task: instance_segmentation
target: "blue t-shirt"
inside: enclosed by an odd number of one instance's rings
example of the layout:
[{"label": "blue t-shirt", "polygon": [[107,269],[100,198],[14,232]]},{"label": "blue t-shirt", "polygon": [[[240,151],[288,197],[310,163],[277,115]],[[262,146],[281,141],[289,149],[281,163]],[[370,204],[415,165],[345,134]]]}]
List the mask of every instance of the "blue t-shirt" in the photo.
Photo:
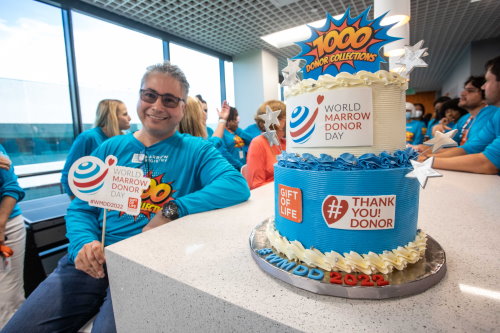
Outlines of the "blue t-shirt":
[{"label": "blue t-shirt", "polygon": [[109,138],[105,134],[100,127],[96,127],[89,130],[83,132],[79,135],[77,137],[73,143],[68,154],[64,167],[61,173],[61,184],[65,192],[70,195],[74,195],[73,194],[69,187],[68,182],[68,176],[69,170],[74,162],[80,158],[84,156],[88,156],[102,143]]},{"label": "blue t-shirt", "polygon": [[243,165],[246,164],[246,153],[250,144],[252,137],[238,127],[234,134],[226,129],[224,130],[223,141],[229,154],[233,157],[234,164],[231,162],[237,170],[240,170]]},{"label": "blue t-shirt", "polygon": [[417,120],[412,120],[412,121],[406,124],[406,143],[409,144],[415,145],[422,144],[424,136],[426,132],[425,122]]},{"label": "blue t-shirt", "polygon": [[[0,200],[5,196],[9,196],[13,198],[18,202],[24,198],[25,194],[24,190],[20,187],[17,181],[17,176],[15,175],[13,165],[11,165],[10,170],[0,169]],[[17,216],[21,214],[20,207],[16,204],[9,216],[9,220],[10,219]],[[7,156],[7,153],[2,145],[0,145],[0,155],[4,155]]]},{"label": "blue t-shirt", "polygon": [[[248,200],[250,192],[244,177],[228,163],[213,146],[210,142],[191,135],[176,133],[172,136],[147,148],[131,134],[116,136],[103,143],[91,154],[104,161],[107,155],[115,155],[118,161],[117,165],[135,168],[141,168],[146,176],[151,179],[150,187],[142,194],[140,214],[136,217],[115,211],[107,211],[107,219],[105,246],[141,233],[142,229],[156,213],[161,213],[161,209],[166,202],[175,199],[179,209],[179,215],[182,216],[230,206]],[[68,249],[70,259],[72,262],[84,244],[100,239],[103,216],[103,209],[90,206],[82,200],[75,198],[68,209],[66,217],[67,236],[70,242]]]},{"label": "blue t-shirt", "polygon": [[475,137],[470,139],[461,147],[469,154],[482,153],[495,165],[497,169],[500,169],[500,107],[494,107],[496,110],[494,114]]},{"label": "blue t-shirt", "polygon": [[209,138],[213,136],[214,131],[211,127],[207,126],[206,127],[207,133],[207,137]]},{"label": "blue t-shirt", "polygon": [[454,128],[457,129],[457,133],[453,139],[460,145],[463,135],[467,134],[467,140],[468,140],[476,136],[480,131],[493,116],[497,108],[498,107],[492,106],[487,106],[482,108],[478,114],[474,118],[469,121],[470,117],[470,113],[461,117],[457,122]]},{"label": "blue t-shirt", "polygon": [[437,119],[431,119],[428,124],[426,134],[429,138],[431,138],[433,137],[432,132],[432,128],[439,123],[439,120]]},{"label": "blue t-shirt", "polygon": [[245,128],[244,130],[252,139],[262,134],[262,132],[259,127],[258,127],[256,123],[254,123]]}]

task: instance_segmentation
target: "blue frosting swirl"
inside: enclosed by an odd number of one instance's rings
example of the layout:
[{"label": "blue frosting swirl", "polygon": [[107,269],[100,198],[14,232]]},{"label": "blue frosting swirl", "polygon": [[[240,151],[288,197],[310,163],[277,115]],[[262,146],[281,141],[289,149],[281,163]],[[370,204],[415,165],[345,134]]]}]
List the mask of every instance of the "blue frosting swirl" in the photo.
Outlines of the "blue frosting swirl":
[{"label": "blue frosting swirl", "polygon": [[344,153],[336,158],[326,154],[322,154],[318,157],[308,153],[303,154],[302,156],[292,153],[283,152],[277,158],[278,165],[282,167],[294,169],[319,171],[342,170],[348,171],[353,170],[386,169],[402,168],[411,167],[411,160],[418,158],[418,153],[413,149],[409,147],[402,150],[398,150],[393,153],[383,152],[378,155],[372,153],[368,153],[361,156],[357,157],[349,153]]}]

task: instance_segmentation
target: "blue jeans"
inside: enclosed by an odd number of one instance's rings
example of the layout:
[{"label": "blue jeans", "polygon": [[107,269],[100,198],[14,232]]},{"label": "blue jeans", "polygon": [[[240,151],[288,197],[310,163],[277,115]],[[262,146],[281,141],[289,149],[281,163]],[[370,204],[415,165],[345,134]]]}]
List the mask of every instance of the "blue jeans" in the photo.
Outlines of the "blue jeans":
[{"label": "blue jeans", "polygon": [[92,332],[116,332],[115,323],[109,286],[108,278],[96,279],[79,270],[65,256],[59,260],[58,267],[36,288],[3,329],[0,333],[21,332],[76,332],[97,313],[93,325]]}]

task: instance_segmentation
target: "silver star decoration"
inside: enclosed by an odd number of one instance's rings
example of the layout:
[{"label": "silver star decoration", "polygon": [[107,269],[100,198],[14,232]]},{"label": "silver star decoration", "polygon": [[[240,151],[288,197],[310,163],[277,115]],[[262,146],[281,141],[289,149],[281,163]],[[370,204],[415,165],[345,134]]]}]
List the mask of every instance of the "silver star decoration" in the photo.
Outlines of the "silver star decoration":
[{"label": "silver star decoration", "polygon": [[403,66],[402,75],[408,76],[415,67],[427,67],[427,63],[420,58],[428,55],[427,48],[421,48],[424,41],[422,40],[412,46],[404,46],[405,52],[401,57],[397,58],[395,64]]},{"label": "silver star decoration", "polygon": [[297,75],[297,74],[301,69],[300,65],[301,60],[293,60],[287,59],[287,66],[281,71],[290,75]]},{"label": "silver star decoration", "polygon": [[410,161],[414,169],[404,177],[413,178],[417,178],[422,188],[425,188],[426,183],[428,177],[436,177],[443,176],[431,168],[435,157],[430,157],[425,161],[421,163],[414,160],[410,160]]},{"label": "silver star decoration", "polygon": [[433,153],[439,150],[444,147],[452,147],[457,146],[457,142],[453,139],[458,130],[454,129],[450,131],[449,132],[443,133],[439,131],[436,131],[435,137],[423,143],[424,145],[433,146],[432,151]]},{"label": "silver star decoration", "polygon": [[264,126],[266,130],[266,131],[270,130],[270,126],[274,124],[279,126],[280,124],[278,117],[281,112],[281,110],[273,111],[267,104],[266,107],[266,113],[264,114],[257,116],[263,120],[264,120]]},{"label": "silver star decoration", "polygon": [[300,82],[299,77],[298,79],[297,75],[288,74],[283,72],[283,76],[284,78],[281,84],[282,87],[288,86],[292,86]]},{"label": "silver star decoration", "polygon": [[270,146],[276,145],[279,146],[279,142],[277,137],[276,132],[275,130],[267,130],[267,131],[263,133],[263,134],[269,142]]}]

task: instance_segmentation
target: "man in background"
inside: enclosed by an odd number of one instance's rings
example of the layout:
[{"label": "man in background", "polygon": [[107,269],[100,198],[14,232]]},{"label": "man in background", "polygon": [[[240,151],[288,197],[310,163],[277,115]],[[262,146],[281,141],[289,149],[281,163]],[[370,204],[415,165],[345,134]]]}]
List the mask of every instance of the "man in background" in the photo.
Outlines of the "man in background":
[{"label": "man in background", "polygon": [[[436,154],[433,165],[434,168],[488,174],[497,174],[500,169],[500,55],[486,62],[485,69],[486,69],[485,82],[482,87],[485,93],[485,99],[487,104],[494,107],[494,114],[475,137],[469,140],[462,146],[448,149],[442,153]],[[425,157],[420,158],[425,160]],[[431,154],[426,157],[434,155]]]}]

